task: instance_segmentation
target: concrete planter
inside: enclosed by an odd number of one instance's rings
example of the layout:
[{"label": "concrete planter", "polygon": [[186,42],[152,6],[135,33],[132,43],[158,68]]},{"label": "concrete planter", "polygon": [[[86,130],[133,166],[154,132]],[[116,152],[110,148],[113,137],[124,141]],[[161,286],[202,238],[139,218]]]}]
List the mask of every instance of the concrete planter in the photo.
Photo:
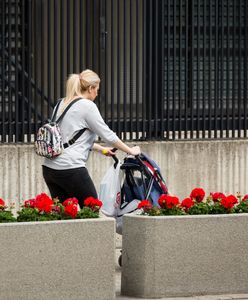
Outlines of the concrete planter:
[{"label": "concrete planter", "polygon": [[113,219],[107,218],[101,219],[73,220],[60,221],[0,224],[0,243],[1,247],[0,270],[0,280],[1,284],[0,295],[0,299],[11,300],[15,299],[22,300],[50,299],[53,300],[74,299],[97,300],[110,300],[115,298],[115,224]]},{"label": "concrete planter", "polygon": [[124,216],[123,237],[123,261],[121,293],[125,295],[147,298],[155,298],[198,295],[225,294],[248,293],[248,214],[234,214],[232,215],[179,216],[157,217],[130,215]]}]

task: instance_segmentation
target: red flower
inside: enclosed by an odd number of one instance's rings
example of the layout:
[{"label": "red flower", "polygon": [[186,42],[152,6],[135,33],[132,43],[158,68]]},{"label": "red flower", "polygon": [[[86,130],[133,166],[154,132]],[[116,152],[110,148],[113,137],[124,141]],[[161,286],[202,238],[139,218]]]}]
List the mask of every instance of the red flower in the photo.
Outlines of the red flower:
[{"label": "red flower", "polygon": [[187,211],[188,210],[193,206],[194,206],[194,201],[190,198],[186,198],[181,202],[181,206]]},{"label": "red flower", "polygon": [[54,205],[53,201],[47,194],[43,193],[37,196],[36,195],[35,202],[35,207],[38,208],[39,211],[43,211],[47,213],[50,213],[52,209],[53,203]]},{"label": "red flower", "polygon": [[0,198],[0,206],[5,206],[5,201],[4,200]]},{"label": "red flower", "polygon": [[220,203],[223,207],[227,209],[231,209],[237,202],[238,204],[238,202],[237,198],[233,195],[230,195],[226,197],[227,198],[222,199]]},{"label": "red flower", "polygon": [[217,202],[227,197],[222,193],[220,192],[216,192],[214,193],[210,193],[211,196],[213,201],[216,202]]},{"label": "red flower", "polygon": [[242,199],[242,201],[244,201],[248,200],[248,194],[246,194]]},{"label": "red flower", "polygon": [[153,206],[150,202],[149,200],[141,200],[143,201],[139,202],[138,207],[138,209],[143,209],[145,211],[151,209]]},{"label": "red flower", "polygon": [[35,208],[36,206],[35,207],[36,203],[36,200],[34,199],[31,199],[24,201],[24,207],[29,208]]},{"label": "red flower", "polygon": [[65,207],[72,204],[77,205],[78,205],[78,201],[77,198],[73,197],[74,198],[70,198],[66,199],[63,203],[63,207],[64,205]]},{"label": "red flower", "polygon": [[195,199],[198,202],[202,202],[204,198],[205,194],[205,191],[201,188],[196,188],[192,190],[190,196],[191,199]]},{"label": "red flower", "polygon": [[92,208],[100,208],[102,205],[102,201],[98,200],[100,199],[96,199],[93,197],[89,197],[84,200],[84,205]]},{"label": "red flower", "polygon": [[72,218],[76,218],[78,212],[78,208],[77,205],[73,204],[70,204],[66,206],[64,210],[64,213],[67,215],[71,216]]},{"label": "red flower", "polygon": [[170,209],[180,204],[179,199],[177,197],[164,194],[163,195],[162,194],[158,200],[158,202],[161,208],[166,208]]}]

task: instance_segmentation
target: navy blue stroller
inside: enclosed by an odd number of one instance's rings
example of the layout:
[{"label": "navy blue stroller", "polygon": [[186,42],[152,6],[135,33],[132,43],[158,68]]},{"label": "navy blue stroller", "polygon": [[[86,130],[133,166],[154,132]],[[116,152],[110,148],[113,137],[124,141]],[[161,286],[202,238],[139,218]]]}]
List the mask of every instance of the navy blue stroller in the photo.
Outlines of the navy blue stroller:
[{"label": "navy blue stroller", "polygon": [[[122,235],[122,218],[124,214],[133,212],[138,209],[138,204],[140,201],[145,199],[150,201],[154,206],[158,206],[158,200],[161,194],[168,194],[168,190],[165,182],[161,174],[160,169],[155,162],[143,153],[135,157],[128,157],[124,158],[124,161],[120,168],[125,174],[124,180],[123,184],[121,188],[121,200],[117,211],[116,222],[116,232]],[[122,257],[121,254],[118,261],[120,266],[122,265]],[[116,156],[113,156],[116,164],[119,162]]]}]

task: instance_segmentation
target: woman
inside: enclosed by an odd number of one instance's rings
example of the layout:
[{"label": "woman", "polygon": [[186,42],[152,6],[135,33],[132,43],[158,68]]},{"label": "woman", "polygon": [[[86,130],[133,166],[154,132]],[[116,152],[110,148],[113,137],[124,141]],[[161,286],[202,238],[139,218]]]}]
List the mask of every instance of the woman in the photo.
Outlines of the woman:
[{"label": "woman", "polygon": [[[51,160],[46,158],[43,164],[43,176],[53,198],[58,198],[61,202],[68,198],[75,197],[78,199],[81,208],[85,199],[90,196],[97,198],[97,193],[94,185],[90,177],[86,168],[86,164],[90,151],[93,150],[100,152],[105,155],[115,155],[110,149],[115,148],[131,155],[136,155],[140,154],[140,149],[138,146],[130,147],[121,141],[117,136],[106,124],[102,118],[98,109],[94,102],[98,94],[100,79],[96,73],[90,70],[85,70],[79,74],[72,74],[67,81],[66,88],[66,96],[59,104],[57,118],[74,99],[82,98],[74,103],[66,113],[59,125],[64,143],[66,143],[82,129],[87,128],[81,136],[74,143],[64,150],[62,154]],[[98,144],[94,143],[97,135],[101,137],[105,142],[112,146],[111,148],[102,146]]]}]

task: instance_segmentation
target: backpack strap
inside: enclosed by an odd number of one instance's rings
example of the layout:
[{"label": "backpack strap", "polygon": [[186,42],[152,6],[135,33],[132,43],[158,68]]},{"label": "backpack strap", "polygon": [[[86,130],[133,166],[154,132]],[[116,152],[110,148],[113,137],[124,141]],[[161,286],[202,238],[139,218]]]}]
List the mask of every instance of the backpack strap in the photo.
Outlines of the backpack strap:
[{"label": "backpack strap", "polygon": [[52,114],[51,121],[51,122],[55,122],[54,121],[56,117],[59,106],[62,100],[62,98],[60,99],[59,100],[56,105]]},{"label": "backpack strap", "polygon": [[[70,108],[73,104],[82,99],[82,97],[78,97],[80,98],[77,98],[74,100],[68,105],[67,106],[63,112],[56,121],[56,123],[59,123],[62,119],[66,113]],[[56,117],[58,108],[60,103],[61,103],[62,99],[61,99],[57,105],[55,109],[54,113],[52,117],[52,120],[50,121],[55,122]]]},{"label": "backpack strap", "polygon": [[[83,128],[85,129],[78,130],[80,131],[72,138],[67,142],[69,143],[64,143],[63,145],[64,149],[68,148],[70,145],[74,144],[79,137],[84,133],[87,128]],[[68,105],[67,106],[63,112],[56,121],[56,123],[59,123],[62,119],[66,113],[70,108],[73,104],[82,99],[82,97],[80,97],[75,99]],[[58,109],[60,102],[61,104],[62,99],[61,98],[55,108],[54,112],[52,116],[51,122],[55,122],[56,116]]]},{"label": "backpack strap", "polygon": [[68,148],[70,145],[74,144],[79,137],[85,132],[87,128],[83,128],[85,129],[81,129],[73,138],[68,141],[68,143],[64,143],[63,145],[64,149]]}]

